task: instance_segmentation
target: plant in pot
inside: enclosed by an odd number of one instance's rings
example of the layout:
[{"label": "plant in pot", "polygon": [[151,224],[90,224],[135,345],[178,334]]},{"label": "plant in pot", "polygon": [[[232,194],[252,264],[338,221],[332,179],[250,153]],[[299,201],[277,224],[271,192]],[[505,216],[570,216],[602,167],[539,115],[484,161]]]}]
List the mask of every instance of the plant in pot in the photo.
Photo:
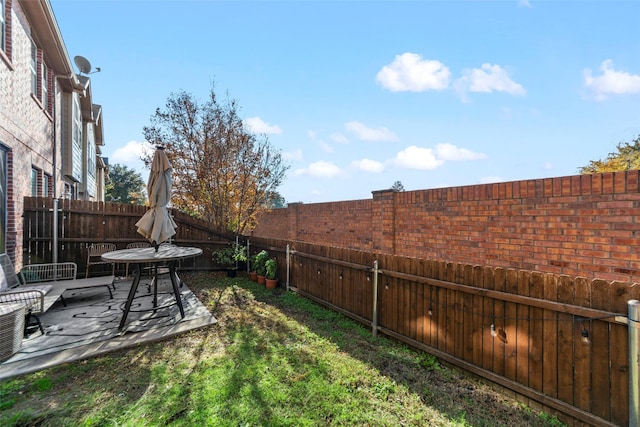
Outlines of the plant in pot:
[{"label": "plant in pot", "polygon": [[236,277],[239,262],[246,262],[246,247],[238,243],[233,242],[229,248],[228,247],[213,252],[212,257],[213,261],[221,267],[225,269],[228,277]]},{"label": "plant in pot", "polygon": [[247,247],[239,243],[233,242],[232,247],[233,255],[232,255],[236,269],[246,268],[247,256]]},{"label": "plant in pot", "polygon": [[249,264],[250,272],[249,271],[250,279],[251,281],[257,282],[256,261],[256,256],[255,254],[251,256],[250,256],[248,260]]},{"label": "plant in pot", "polygon": [[265,250],[261,250],[255,257],[255,270],[257,274],[258,284],[265,284],[266,267],[266,263],[269,258],[268,252]]},{"label": "plant in pot", "polygon": [[265,279],[267,289],[272,289],[276,288],[278,281],[276,277],[277,269],[277,263],[275,259],[271,258],[272,259],[267,260],[265,264],[266,274]]}]

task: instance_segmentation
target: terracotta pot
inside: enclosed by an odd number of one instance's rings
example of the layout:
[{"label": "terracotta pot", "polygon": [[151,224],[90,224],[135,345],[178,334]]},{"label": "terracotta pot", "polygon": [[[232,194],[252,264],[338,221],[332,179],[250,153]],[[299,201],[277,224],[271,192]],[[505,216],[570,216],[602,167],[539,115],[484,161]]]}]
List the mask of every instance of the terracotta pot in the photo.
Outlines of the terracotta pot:
[{"label": "terracotta pot", "polygon": [[257,282],[257,277],[258,277],[256,272],[251,272],[249,273],[250,277],[250,281],[251,280],[255,282]]},{"label": "terracotta pot", "polygon": [[257,278],[257,283],[259,284],[263,284],[264,286],[265,282],[265,277],[263,276],[258,275]]},{"label": "terracotta pot", "polygon": [[278,283],[278,279],[265,279],[266,283],[266,288],[269,289],[275,289]]}]

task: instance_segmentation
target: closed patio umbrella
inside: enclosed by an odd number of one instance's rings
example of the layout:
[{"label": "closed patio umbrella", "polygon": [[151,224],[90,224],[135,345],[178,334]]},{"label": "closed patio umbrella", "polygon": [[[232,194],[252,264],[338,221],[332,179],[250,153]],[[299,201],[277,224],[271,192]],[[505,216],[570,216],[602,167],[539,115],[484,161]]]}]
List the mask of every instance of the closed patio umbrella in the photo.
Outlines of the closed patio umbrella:
[{"label": "closed patio umbrella", "polygon": [[171,196],[172,176],[172,169],[163,147],[157,147],[153,159],[147,186],[148,200],[150,208],[141,218],[136,224],[137,232],[142,235],[154,245],[157,250],[160,243],[167,241],[171,237],[176,234],[176,225],[173,219],[169,214],[167,207]]}]

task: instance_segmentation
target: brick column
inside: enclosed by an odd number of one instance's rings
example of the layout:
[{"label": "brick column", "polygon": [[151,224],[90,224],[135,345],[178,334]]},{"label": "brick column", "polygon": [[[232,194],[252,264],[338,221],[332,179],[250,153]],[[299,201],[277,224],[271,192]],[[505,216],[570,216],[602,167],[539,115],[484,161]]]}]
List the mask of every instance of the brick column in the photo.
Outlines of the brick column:
[{"label": "brick column", "polygon": [[294,203],[289,203],[287,208],[289,217],[288,220],[289,224],[288,237],[286,237],[290,240],[297,240],[298,230],[298,209],[302,202],[298,202]]},{"label": "brick column", "polygon": [[395,254],[395,195],[396,191],[388,189],[386,190],[373,191],[372,212],[372,247],[374,251],[391,254]]}]

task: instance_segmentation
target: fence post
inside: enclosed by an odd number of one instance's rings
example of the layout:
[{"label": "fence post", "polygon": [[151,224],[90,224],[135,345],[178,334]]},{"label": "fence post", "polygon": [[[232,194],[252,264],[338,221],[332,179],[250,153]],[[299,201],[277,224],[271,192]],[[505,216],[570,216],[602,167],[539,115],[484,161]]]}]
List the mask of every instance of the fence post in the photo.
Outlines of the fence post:
[{"label": "fence post", "polygon": [[372,325],[372,333],[374,337],[377,337],[378,315],[377,301],[378,287],[378,260],[374,260],[373,277],[373,302]]},{"label": "fence post", "polygon": [[290,281],[290,246],[291,245],[287,244],[286,249],[286,290],[289,291]]},{"label": "fence post", "polygon": [[250,259],[251,259],[250,252],[250,241],[247,237],[246,249],[247,257],[247,272],[248,274],[251,270]]},{"label": "fence post", "polygon": [[629,300],[628,305],[629,363],[629,427],[640,427],[640,422],[640,364],[640,301],[636,300]]},{"label": "fence post", "polygon": [[52,230],[53,241],[52,246],[53,244],[52,262],[57,264],[58,260],[58,199],[54,197],[53,202]]},{"label": "fence post", "polygon": [[[235,242],[235,246],[233,248],[233,254],[235,259],[236,257],[237,256],[235,256],[237,252],[236,252],[238,248],[240,243],[239,239],[239,235],[236,234]],[[239,261],[236,259],[235,260],[235,269],[238,270]]]}]

